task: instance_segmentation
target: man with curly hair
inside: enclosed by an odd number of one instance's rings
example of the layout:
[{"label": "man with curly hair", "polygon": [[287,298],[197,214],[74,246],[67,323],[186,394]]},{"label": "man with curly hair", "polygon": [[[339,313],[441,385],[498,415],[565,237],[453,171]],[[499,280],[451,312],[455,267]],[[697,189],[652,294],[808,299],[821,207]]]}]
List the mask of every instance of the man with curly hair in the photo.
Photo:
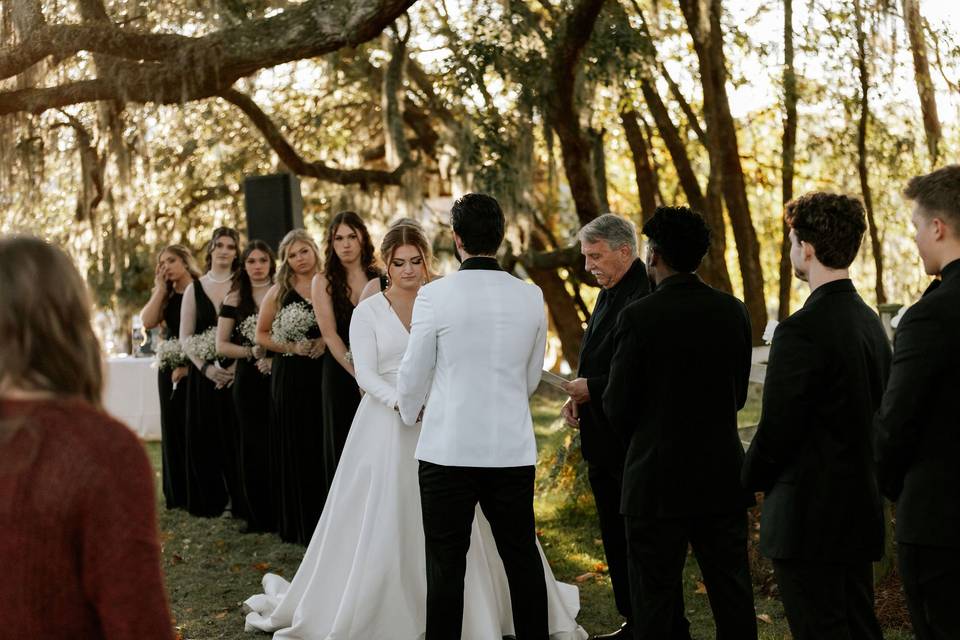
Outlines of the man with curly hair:
[{"label": "man with curly hair", "polygon": [[866,226],[863,204],[855,198],[829,193],[809,193],[787,204],[785,218],[790,228],[791,260],[797,277],[810,285],[811,293],[803,307],[776,327],[765,380],[761,420],[746,457],[742,477],[748,489],[766,492],[761,521],[760,552],[771,558],[792,635],[797,640],[883,639],[874,611],[872,562],[882,558],[884,535],[883,509],[874,471],[871,439],[873,418],[883,396],[891,360],[890,347],[877,313],[862,300],[849,277],[849,267],[857,255]]},{"label": "man with curly hair", "polygon": [[941,278],[933,282],[920,300],[906,312],[897,329],[890,381],[878,417],[877,458],[881,489],[887,497],[897,502],[896,540],[899,566],[916,637],[921,640],[943,640],[960,638],[960,618],[955,610],[960,599],[960,414],[955,400],[960,386],[960,180],[960,165],[952,165],[910,180],[904,195],[914,203],[912,218],[916,231],[915,239],[926,273]]},{"label": "man with curly hair", "polygon": [[747,554],[747,509],[754,497],[741,486],[739,476],[744,454],[737,430],[737,411],[745,404],[751,361],[751,326],[745,305],[734,297],[707,286],[695,273],[710,244],[710,231],[702,216],[686,207],[660,207],[642,229],[647,238],[647,274],[656,287],[652,293],[625,306],[618,319],[614,336],[615,347],[602,407],[610,425],[622,434],[627,444],[620,509],[626,526],[627,558],[635,637],[644,640],[667,640],[682,630],[683,621],[675,612],[689,543],[697,558],[709,596],[719,638],[750,640],[758,636]]}]

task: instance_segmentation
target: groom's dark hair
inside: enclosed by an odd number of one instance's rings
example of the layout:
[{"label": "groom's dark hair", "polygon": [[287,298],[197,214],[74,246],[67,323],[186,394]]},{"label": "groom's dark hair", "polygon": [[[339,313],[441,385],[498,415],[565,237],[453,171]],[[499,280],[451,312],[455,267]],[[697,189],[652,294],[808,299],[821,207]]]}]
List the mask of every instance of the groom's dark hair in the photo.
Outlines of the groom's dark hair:
[{"label": "groom's dark hair", "polygon": [[471,193],[463,196],[454,202],[451,213],[451,222],[453,230],[462,240],[464,250],[471,255],[495,255],[504,237],[505,229],[505,218],[497,200],[489,195],[477,193]]}]

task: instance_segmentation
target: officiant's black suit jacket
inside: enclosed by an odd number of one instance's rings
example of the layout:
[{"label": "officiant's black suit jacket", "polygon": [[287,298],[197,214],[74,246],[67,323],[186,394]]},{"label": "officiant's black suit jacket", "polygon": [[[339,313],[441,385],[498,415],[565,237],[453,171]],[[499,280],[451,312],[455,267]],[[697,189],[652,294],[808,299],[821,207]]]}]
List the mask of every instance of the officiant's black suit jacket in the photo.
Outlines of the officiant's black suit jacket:
[{"label": "officiant's black suit jacket", "polygon": [[619,314],[626,305],[648,294],[650,287],[644,263],[638,258],[614,287],[601,291],[582,340],[579,358],[578,376],[586,379],[590,394],[590,402],[578,405],[580,420],[581,447],[583,456],[590,464],[599,465],[619,473],[625,456],[626,445],[621,435],[611,429],[603,410],[602,399],[607,384],[611,361],[616,345],[614,332]]},{"label": "officiant's black suit jacket", "polygon": [[886,496],[897,501],[897,541],[903,543],[960,549],[960,260],[955,260],[942,270],[942,281],[932,285],[921,299],[906,312],[896,332],[893,362],[889,383],[877,421],[878,430],[877,451],[881,488]]},{"label": "officiant's black suit jacket", "polygon": [[774,334],[765,381],[761,420],[744,462],[743,481],[750,490],[766,492],[761,523],[760,551],[770,558],[854,562],[880,559],[883,548],[884,524],[872,450],[873,415],[880,406],[891,362],[890,345],[876,312],[865,304],[849,279],[823,284],[812,293],[802,308],[781,323]]},{"label": "officiant's black suit jacket", "polygon": [[696,274],[677,274],[662,281],[651,294],[627,306],[620,314],[615,335],[616,348],[602,405],[611,425],[629,441],[625,464],[621,512],[632,517],[675,517],[726,514],[745,508],[753,498],[739,483],[743,452],[737,429],[737,411],[745,404],[751,361],[751,328],[746,306],[738,299],[705,285]]}]

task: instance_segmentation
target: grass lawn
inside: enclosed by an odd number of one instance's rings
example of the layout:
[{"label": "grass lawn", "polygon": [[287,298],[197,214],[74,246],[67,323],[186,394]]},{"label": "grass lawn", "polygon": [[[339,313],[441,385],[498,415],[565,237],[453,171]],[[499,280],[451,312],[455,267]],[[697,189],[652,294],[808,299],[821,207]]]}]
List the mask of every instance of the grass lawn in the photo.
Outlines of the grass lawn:
[{"label": "grass lawn", "polygon": [[[159,489],[160,471],[160,443],[146,444],[157,477],[159,522],[163,546],[163,565],[176,626],[183,640],[258,638],[267,634],[244,634],[241,601],[260,591],[260,578],[267,571],[293,578],[305,549],[282,542],[273,534],[243,534],[241,522],[224,518],[209,519],[193,518],[184,512],[163,510]],[[533,402],[535,426],[541,453],[538,474],[540,485],[536,505],[540,539],[557,579],[578,585],[581,598],[580,624],[591,634],[612,631],[622,622],[615,610],[592,499],[581,479],[555,477],[560,465],[553,464],[558,451],[564,451],[571,433],[556,420],[561,401],[538,393]],[[684,571],[685,606],[695,639],[704,640],[715,637],[712,617],[695,561],[691,556]],[[780,601],[758,595],[756,604],[762,640],[790,638]],[[884,636],[889,640],[908,640],[910,634],[892,631]]]}]

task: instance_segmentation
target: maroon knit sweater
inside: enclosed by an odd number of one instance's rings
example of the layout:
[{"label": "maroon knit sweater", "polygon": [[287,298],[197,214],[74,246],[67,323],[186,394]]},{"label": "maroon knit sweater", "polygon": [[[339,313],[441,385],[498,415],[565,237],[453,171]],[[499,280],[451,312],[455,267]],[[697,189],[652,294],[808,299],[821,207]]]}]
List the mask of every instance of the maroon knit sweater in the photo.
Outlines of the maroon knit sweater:
[{"label": "maroon knit sweater", "polygon": [[22,417],[22,426],[0,445],[0,637],[40,639],[103,639],[172,640],[173,632],[161,573],[152,472],[142,446],[131,430],[80,400],[0,401],[0,420]]}]

